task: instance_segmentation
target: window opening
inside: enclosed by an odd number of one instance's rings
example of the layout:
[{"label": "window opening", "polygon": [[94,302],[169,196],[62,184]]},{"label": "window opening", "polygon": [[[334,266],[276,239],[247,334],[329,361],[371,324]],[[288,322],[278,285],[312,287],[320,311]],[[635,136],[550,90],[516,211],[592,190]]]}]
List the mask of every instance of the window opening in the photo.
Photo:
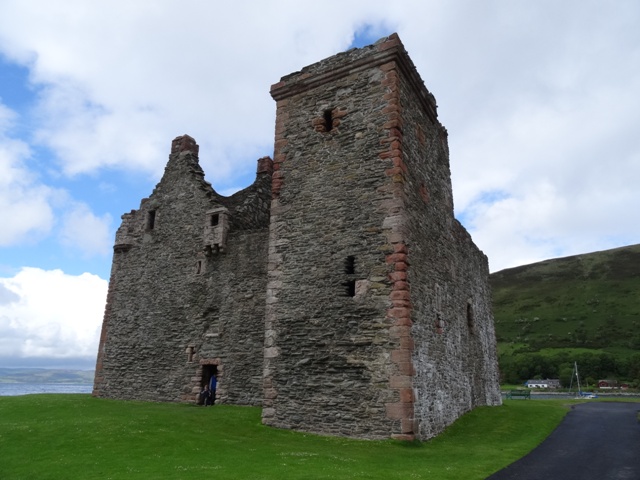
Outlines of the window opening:
[{"label": "window opening", "polygon": [[473,330],[474,326],[474,315],[473,308],[471,302],[467,302],[467,323],[469,330]]},{"label": "window opening", "polygon": [[326,132],[330,132],[333,129],[334,125],[334,121],[332,111],[331,109],[328,109],[324,111],[323,115],[325,130]]},{"label": "window opening", "polygon": [[147,219],[147,229],[149,230],[153,230],[155,226],[156,214],[156,210],[151,210],[148,212]]},{"label": "window opening", "polygon": [[353,256],[347,256],[345,260],[345,273],[348,275],[355,274],[355,257]]},{"label": "window opening", "polygon": [[193,362],[193,358],[195,353],[195,347],[191,345],[187,347],[186,352],[188,357],[187,360],[189,363]]},{"label": "window opening", "polygon": [[[350,276],[355,275],[355,256],[349,256],[345,258],[344,267],[344,271],[346,275]],[[348,278],[343,284],[345,290],[346,296],[354,297],[356,293],[356,280],[353,278]]]},{"label": "window opening", "polygon": [[200,260],[198,260],[196,266],[196,274],[200,274],[202,269],[202,261]]},{"label": "window opening", "polygon": [[346,295],[350,297],[355,297],[356,289],[356,281],[354,280],[349,280],[344,283],[344,285],[346,288]]},{"label": "window opening", "polygon": [[210,226],[217,226],[219,223],[219,214],[212,214],[210,218]]}]

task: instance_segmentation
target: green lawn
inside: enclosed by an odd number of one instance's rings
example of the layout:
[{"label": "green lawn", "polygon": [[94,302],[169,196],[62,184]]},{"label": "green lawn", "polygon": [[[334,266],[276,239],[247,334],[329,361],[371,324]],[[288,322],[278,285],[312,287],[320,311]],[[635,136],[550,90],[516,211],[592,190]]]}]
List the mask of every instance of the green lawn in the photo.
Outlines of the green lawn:
[{"label": "green lawn", "polygon": [[29,395],[18,397],[0,397],[0,478],[4,480],[21,479],[185,479],[200,478],[235,479],[453,479],[469,480],[482,479],[524,455],[542,441],[563,418],[568,410],[561,401],[513,400],[500,407],[482,407],[464,416],[440,436],[430,442],[365,441],[319,436],[269,428],[260,423],[260,408],[218,405],[208,408],[179,404],[165,404],[97,399],[87,395]]}]

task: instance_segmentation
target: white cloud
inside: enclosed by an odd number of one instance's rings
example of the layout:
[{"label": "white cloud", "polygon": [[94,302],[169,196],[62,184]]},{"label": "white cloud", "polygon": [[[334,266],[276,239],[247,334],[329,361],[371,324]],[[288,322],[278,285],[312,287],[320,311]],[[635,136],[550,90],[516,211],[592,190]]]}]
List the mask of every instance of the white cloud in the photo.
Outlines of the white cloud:
[{"label": "white cloud", "polygon": [[78,276],[68,275],[59,270],[46,271],[38,268],[23,268],[12,278],[0,278],[0,358],[7,357],[15,359],[43,358],[95,360],[107,290],[107,282],[94,275],[86,273]]},{"label": "white cloud", "polygon": [[[39,94],[34,139],[57,154],[58,168],[66,175],[97,174],[103,169],[144,171],[159,178],[173,137],[186,133],[194,136],[201,146],[201,161],[209,179],[221,192],[234,191],[253,175],[256,159],[272,151],[275,107],[268,90],[280,77],[348,47],[356,29],[370,26],[381,35],[397,30],[427,85],[438,100],[440,118],[450,133],[452,176],[457,213],[471,229],[477,243],[488,254],[494,269],[554,256],[633,243],[640,237],[640,214],[633,208],[640,200],[636,187],[640,179],[640,141],[635,131],[640,120],[640,37],[635,20],[640,16],[640,3],[622,0],[611,5],[594,0],[472,1],[441,2],[414,0],[393,3],[381,0],[309,3],[284,0],[273,5],[247,0],[223,4],[190,0],[156,2],[115,0],[98,5],[80,0],[70,0],[62,4],[47,1],[5,0],[0,6],[0,52],[28,67]],[[33,222],[42,234],[52,227],[45,217]],[[15,226],[22,240],[38,230]],[[10,199],[44,198],[40,195],[12,194]],[[109,218],[88,212],[100,226]],[[87,244],[100,245],[102,240],[87,239]],[[38,203],[32,210],[46,212]]]},{"label": "white cloud", "polygon": [[9,136],[18,115],[0,102],[0,226],[0,247],[19,245],[34,245],[54,231],[61,216],[60,231],[58,235],[62,244],[81,250],[86,256],[97,255],[108,255],[112,238],[110,228],[112,219],[109,213],[98,216],[93,213],[88,205],[74,200],[67,191],[46,185],[29,166],[31,151],[28,144],[23,140]]},{"label": "white cloud", "polygon": [[62,229],[60,234],[62,243],[67,246],[81,250],[86,256],[99,255],[106,255],[111,252],[112,238],[110,229],[111,223],[111,217],[108,213],[100,217],[96,216],[86,204],[76,204],[63,215]]},{"label": "white cloud", "polygon": [[[363,24],[369,16],[379,23],[384,19],[385,2],[369,2],[367,7],[378,14],[363,14],[364,10],[336,2],[318,6],[303,6],[297,2],[284,2],[268,7],[262,2],[240,1],[221,6],[214,3],[177,0],[158,3],[114,1],[99,6],[82,1],[69,1],[63,6],[50,2],[4,2],[0,9],[0,46],[10,58],[31,67],[33,82],[41,88],[41,99],[38,108],[41,118],[36,134],[38,141],[55,151],[65,174],[73,175],[106,167],[144,169],[159,175],[166,160],[169,143],[174,136],[189,133],[200,143],[206,170],[224,182],[254,169],[256,159],[272,151],[275,106],[268,89],[283,75],[348,47],[356,24]],[[335,15],[335,7],[340,5],[341,15]]]},{"label": "white cloud", "polygon": [[0,103],[0,247],[26,242],[31,243],[51,230],[53,223],[53,213],[49,203],[52,192],[48,187],[38,184],[32,173],[25,167],[24,162],[31,154],[29,147],[24,141],[9,137],[6,132],[11,129],[17,116],[13,111]]}]

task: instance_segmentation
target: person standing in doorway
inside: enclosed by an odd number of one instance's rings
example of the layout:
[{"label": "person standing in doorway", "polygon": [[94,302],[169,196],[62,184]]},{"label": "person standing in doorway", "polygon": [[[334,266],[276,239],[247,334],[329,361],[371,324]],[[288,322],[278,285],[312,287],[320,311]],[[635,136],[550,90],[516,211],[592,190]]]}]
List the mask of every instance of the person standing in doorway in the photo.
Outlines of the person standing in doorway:
[{"label": "person standing in doorway", "polygon": [[203,389],[200,393],[200,401],[204,406],[208,406],[212,405],[212,394],[210,390],[209,385],[205,385]]},{"label": "person standing in doorway", "polygon": [[211,405],[215,404],[216,397],[217,379],[216,373],[213,373],[210,379],[208,388],[209,387],[211,398]]}]

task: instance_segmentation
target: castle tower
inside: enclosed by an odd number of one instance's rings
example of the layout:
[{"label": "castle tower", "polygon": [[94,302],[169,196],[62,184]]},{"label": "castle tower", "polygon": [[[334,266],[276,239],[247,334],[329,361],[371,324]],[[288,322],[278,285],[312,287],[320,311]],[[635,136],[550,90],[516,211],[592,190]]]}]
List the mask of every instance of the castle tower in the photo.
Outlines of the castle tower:
[{"label": "castle tower", "polygon": [[255,183],[229,197],[220,196],[204,178],[197,142],[187,135],[175,138],[163,177],[148,198],[142,200],[138,209],[124,215],[115,239],[113,263],[97,361],[93,395],[112,398],[191,402],[214,373],[218,376],[218,400],[222,403],[263,406],[263,423],[277,427],[367,438],[427,439],[438,434],[462,414],[477,406],[500,404],[496,350],[486,258],[454,217],[446,131],[437,118],[435,99],[425,87],[397,35],[392,35],[371,46],[342,53],[285,77],[270,90],[277,104],[274,158],[259,158]]},{"label": "castle tower", "polygon": [[446,131],[437,118],[435,99],[425,87],[397,35],[393,35],[370,46],[341,53],[283,78],[270,89],[277,105],[269,248],[265,344],[263,422],[268,425],[322,433],[374,438],[425,439],[436,435],[463,413],[479,405],[499,405],[498,373],[486,258],[475,246],[466,232],[454,218]]}]

